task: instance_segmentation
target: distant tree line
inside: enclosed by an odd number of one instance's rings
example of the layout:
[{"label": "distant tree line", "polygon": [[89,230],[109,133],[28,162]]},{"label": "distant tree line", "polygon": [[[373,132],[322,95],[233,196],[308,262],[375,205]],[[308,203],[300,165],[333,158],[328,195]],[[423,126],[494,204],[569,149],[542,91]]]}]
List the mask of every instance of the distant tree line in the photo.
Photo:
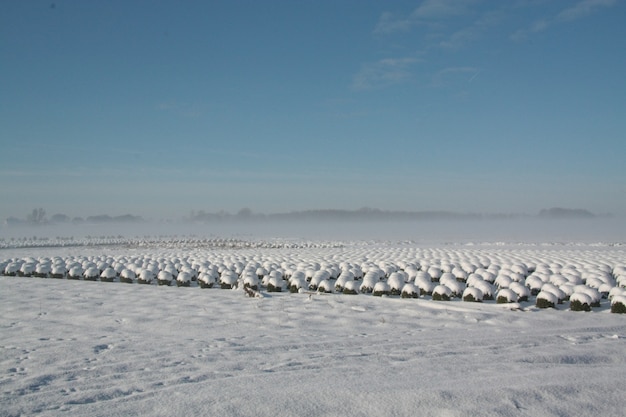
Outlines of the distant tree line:
[{"label": "distant tree line", "polygon": [[60,224],[66,224],[70,223],[74,224],[93,223],[137,223],[145,221],[141,216],[138,216],[129,214],[117,216],[112,216],[104,214],[102,215],[89,216],[85,218],[81,217],[71,217],[65,214],[61,213],[54,214],[49,218],[46,217],[46,211],[42,208],[35,208],[28,214],[23,219],[15,217],[9,217],[4,222],[5,225],[33,225],[37,226],[41,225]]}]

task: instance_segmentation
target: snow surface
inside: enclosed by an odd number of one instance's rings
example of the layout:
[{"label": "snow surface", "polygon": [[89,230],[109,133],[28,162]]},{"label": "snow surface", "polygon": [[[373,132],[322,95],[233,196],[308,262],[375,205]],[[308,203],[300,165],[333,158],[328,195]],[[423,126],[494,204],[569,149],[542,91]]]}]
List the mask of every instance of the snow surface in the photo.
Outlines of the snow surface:
[{"label": "snow surface", "polygon": [[[232,416],[402,416],[415,415],[452,416],[483,415],[504,416],[623,415],[626,368],[626,316],[609,312],[609,300],[588,313],[534,308],[532,303],[499,305],[494,302],[470,303],[456,299],[448,302],[367,295],[263,293],[261,297],[249,298],[242,289],[233,290],[186,288],[36,278],[0,277],[0,416],[36,415],[40,416],[193,415]],[[571,248],[562,251],[518,250],[467,251],[478,254],[580,261],[599,258],[625,261],[623,250]],[[0,252],[0,258],[79,255],[121,256],[137,250],[126,248],[23,249]],[[303,260],[342,255],[339,249],[300,253]],[[389,248],[381,246],[363,251],[383,256]],[[267,249],[257,257],[281,256],[281,252]],[[256,253],[234,250],[229,252],[233,257]]]}]

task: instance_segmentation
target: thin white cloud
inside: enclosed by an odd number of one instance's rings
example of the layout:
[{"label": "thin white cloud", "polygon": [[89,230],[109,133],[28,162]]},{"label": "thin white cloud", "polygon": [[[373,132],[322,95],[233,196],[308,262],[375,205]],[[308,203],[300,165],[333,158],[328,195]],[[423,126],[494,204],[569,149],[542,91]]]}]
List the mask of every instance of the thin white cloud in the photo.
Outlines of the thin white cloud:
[{"label": "thin white cloud", "polygon": [[413,27],[428,22],[440,21],[454,17],[461,16],[471,12],[471,6],[480,0],[424,0],[421,4],[408,15],[396,14],[389,12],[382,13],[374,29],[374,34],[388,34],[408,31]]},{"label": "thin white cloud", "polygon": [[424,0],[413,12],[411,16],[418,19],[438,19],[465,14],[468,10],[468,6],[477,1],[469,0]]},{"label": "thin white cloud", "polygon": [[532,23],[529,28],[525,29],[521,29],[513,33],[510,38],[514,41],[518,42],[526,40],[530,35],[544,31],[548,29],[551,24],[549,20],[543,19],[539,19]]},{"label": "thin white cloud", "polygon": [[586,16],[594,12],[596,9],[604,7],[610,7],[616,4],[618,2],[615,0],[582,0],[573,6],[563,10],[557,15],[556,19],[560,21],[569,21],[578,19]]},{"label": "thin white cloud", "polygon": [[463,66],[461,67],[447,67],[437,72],[433,77],[433,81],[432,83],[434,87],[443,87],[448,86],[454,83],[459,83],[459,81],[465,83],[472,83],[480,73],[480,69],[468,66]]},{"label": "thin white cloud", "polygon": [[581,0],[573,6],[562,10],[552,19],[548,19],[544,18],[536,20],[527,28],[521,29],[513,33],[510,37],[513,41],[523,41],[533,34],[542,32],[548,29],[554,24],[564,22],[569,22],[583,18],[591,14],[601,8],[606,8],[611,7],[617,4],[617,0]]},{"label": "thin white cloud", "polygon": [[400,17],[389,12],[384,12],[379,19],[379,20],[375,27],[374,32],[376,34],[386,34],[400,32],[405,32],[411,29],[412,23],[411,19],[404,17]]},{"label": "thin white cloud", "polygon": [[352,90],[367,90],[380,88],[400,83],[406,82],[412,78],[411,68],[418,60],[415,58],[406,57],[408,58],[390,59],[383,59],[376,62],[363,65],[360,71],[353,77]]}]

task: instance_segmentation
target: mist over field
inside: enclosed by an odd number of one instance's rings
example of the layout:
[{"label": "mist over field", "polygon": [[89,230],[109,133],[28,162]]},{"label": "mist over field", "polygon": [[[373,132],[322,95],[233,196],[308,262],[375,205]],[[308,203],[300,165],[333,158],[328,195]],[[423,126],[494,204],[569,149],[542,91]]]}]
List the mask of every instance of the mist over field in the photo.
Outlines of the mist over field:
[{"label": "mist over field", "polygon": [[626,221],[620,218],[560,219],[532,218],[497,219],[417,220],[342,220],[338,219],[310,220],[230,220],[199,223],[181,222],[157,222],[151,221],[132,223],[81,224],[16,225],[0,227],[0,236],[6,240],[13,238],[35,237],[39,238],[72,237],[77,238],[107,236],[139,237],[178,236],[197,237],[256,238],[264,239],[279,238],[349,240],[377,239],[394,240],[409,240],[419,243],[455,243],[506,242],[543,243],[586,242],[624,243],[626,239]]}]

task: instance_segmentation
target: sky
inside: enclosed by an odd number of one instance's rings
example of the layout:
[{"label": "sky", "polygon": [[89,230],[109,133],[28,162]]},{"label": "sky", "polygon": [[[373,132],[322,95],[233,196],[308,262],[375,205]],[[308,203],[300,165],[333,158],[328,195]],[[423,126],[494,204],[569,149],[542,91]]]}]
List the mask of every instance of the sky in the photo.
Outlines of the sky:
[{"label": "sky", "polygon": [[72,216],[136,214],[152,219],[178,218],[194,210],[236,212],[245,206],[260,214],[315,209],[447,210],[456,212],[529,213],[552,207],[581,208],[597,213],[626,214],[626,2],[621,0],[522,0],[500,1],[462,0],[387,1],[109,1],[105,2],[6,0],[0,7],[0,218],[23,217],[35,207]]}]

